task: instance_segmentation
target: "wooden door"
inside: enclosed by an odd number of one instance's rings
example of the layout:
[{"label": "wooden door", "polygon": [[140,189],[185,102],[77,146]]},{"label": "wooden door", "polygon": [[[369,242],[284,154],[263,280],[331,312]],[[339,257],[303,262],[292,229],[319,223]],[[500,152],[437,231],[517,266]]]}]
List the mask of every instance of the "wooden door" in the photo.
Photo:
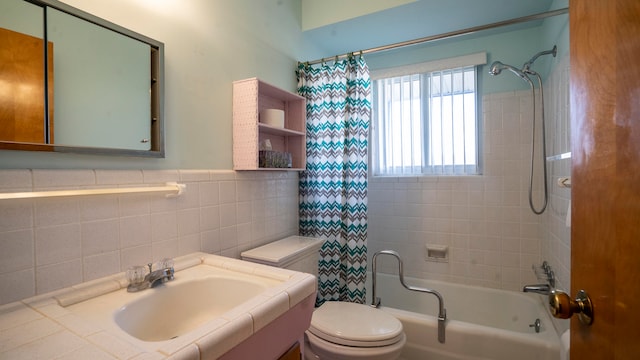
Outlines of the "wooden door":
[{"label": "wooden door", "polygon": [[39,38],[6,29],[0,27],[0,141],[31,143],[43,144],[47,143],[47,131],[50,135],[49,142],[53,144],[53,45],[49,43],[48,53],[49,107],[50,122],[48,128],[45,124],[45,81],[43,40]]},{"label": "wooden door", "polygon": [[574,315],[571,321],[571,359],[640,359],[640,309],[636,307],[640,298],[640,0],[570,0],[570,20],[572,168],[572,234],[571,294],[574,298],[578,290],[585,289],[594,303],[594,323],[589,327],[582,325]]}]

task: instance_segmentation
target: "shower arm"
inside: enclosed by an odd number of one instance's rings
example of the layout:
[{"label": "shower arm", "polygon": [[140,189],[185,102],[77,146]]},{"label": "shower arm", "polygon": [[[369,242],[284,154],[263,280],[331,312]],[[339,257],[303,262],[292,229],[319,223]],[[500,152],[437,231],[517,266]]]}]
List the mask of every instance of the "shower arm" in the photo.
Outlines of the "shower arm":
[{"label": "shower arm", "polygon": [[438,341],[441,343],[445,343],[445,333],[446,311],[444,307],[444,301],[442,295],[437,291],[432,289],[416,287],[407,285],[404,281],[403,266],[402,260],[397,252],[392,250],[384,250],[374,253],[372,259],[372,301],[371,306],[376,308],[380,306],[381,300],[376,294],[377,257],[378,255],[385,254],[394,256],[398,261],[399,276],[400,282],[404,288],[413,291],[431,294],[437,297],[439,306],[438,323]]},{"label": "shower arm", "polygon": [[524,64],[521,71],[524,73],[528,74],[532,74],[532,72],[530,69],[533,64],[537,59],[539,57],[545,55],[552,54],[554,58],[555,56],[556,58],[557,51],[557,47],[555,44],[554,46],[551,50],[543,51],[540,52],[534,55],[530,60],[525,63]]}]

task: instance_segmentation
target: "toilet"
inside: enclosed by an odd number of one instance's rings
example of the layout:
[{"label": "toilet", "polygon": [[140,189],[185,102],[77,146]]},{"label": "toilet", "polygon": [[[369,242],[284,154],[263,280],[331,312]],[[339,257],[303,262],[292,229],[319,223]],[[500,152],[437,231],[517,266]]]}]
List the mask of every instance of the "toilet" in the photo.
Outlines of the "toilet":
[{"label": "toilet", "polygon": [[[356,359],[379,360],[394,360],[399,358],[406,339],[401,322],[390,314],[367,305],[337,301],[327,301],[314,311],[309,329],[304,333],[304,360],[347,360]],[[312,274],[318,277],[318,254],[324,240],[310,237],[292,236],[241,253],[241,258],[244,260]]]}]

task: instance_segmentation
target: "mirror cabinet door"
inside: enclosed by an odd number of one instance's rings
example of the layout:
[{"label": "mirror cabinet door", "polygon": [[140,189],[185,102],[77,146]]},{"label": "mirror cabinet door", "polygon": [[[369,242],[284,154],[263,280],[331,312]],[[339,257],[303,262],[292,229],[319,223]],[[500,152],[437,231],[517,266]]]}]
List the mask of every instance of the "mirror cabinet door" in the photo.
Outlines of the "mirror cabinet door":
[{"label": "mirror cabinet door", "polygon": [[93,24],[55,9],[47,9],[47,39],[54,44],[55,93],[55,141],[56,145],[145,150],[150,150],[151,107],[150,92],[151,64],[150,57],[151,51],[149,45]]},{"label": "mirror cabinet door", "polygon": [[163,44],[93,16],[54,0],[3,0],[0,4],[0,98],[0,149],[58,151],[160,157],[164,156],[162,113],[162,84]]}]

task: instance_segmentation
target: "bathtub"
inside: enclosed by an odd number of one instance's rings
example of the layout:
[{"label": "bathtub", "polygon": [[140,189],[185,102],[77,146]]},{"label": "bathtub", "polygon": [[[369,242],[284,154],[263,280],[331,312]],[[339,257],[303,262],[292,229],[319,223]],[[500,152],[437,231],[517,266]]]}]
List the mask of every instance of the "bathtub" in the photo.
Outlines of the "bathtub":
[{"label": "bathtub", "polygon": [[[408,340],[400,359],[407,360],[513,360],[560,360],[560,342],[548,312],[543,303],[541,295],[499,290],[404,277],[408,285],[435,289],[442,294],[447,312],[446,333],[446,340],[444,344],[437,342],[437,318],[438,308],[436,296],[410,291],[402,287],[397,275],[377,274],[377,296],[381,298],[381,309],[393,315],[402,322]],[[540,319],[540,332],[536,333],[534,327],[530,327],[536,320]],[[372,292],[368,275],[367,285],[368,303]]]}]

